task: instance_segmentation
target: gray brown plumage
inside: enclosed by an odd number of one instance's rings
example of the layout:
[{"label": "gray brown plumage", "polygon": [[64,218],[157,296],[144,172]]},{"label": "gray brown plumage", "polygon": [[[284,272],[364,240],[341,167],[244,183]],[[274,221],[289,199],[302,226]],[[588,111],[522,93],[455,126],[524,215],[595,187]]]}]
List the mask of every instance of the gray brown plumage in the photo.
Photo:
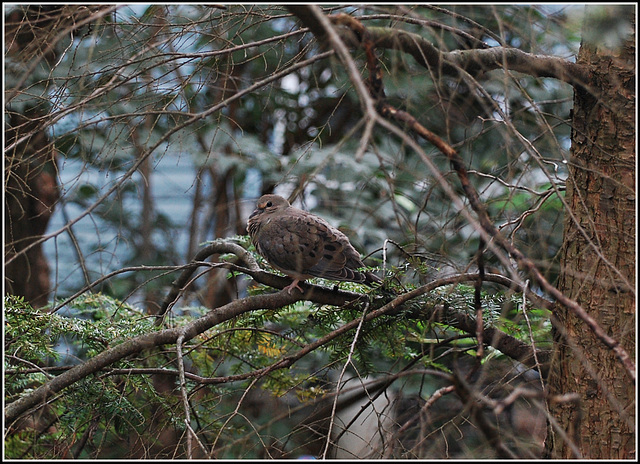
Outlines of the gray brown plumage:
[{"label": "gray brown plumage", "polygon": [[345,235],[318,216],[291,206],[285,198],[277,195],[264,195],[258,200],[256,208],[249,217],[247,229],[258,252],[275,268],[283,272],[294,280],[286,289],[290,294],[293,287],[302,291],[298,283],[311,277],[319,277],[331,280],[359,282],[369,284],[382,281],[372,273],[360,270],[364,265],[359,255]]}]

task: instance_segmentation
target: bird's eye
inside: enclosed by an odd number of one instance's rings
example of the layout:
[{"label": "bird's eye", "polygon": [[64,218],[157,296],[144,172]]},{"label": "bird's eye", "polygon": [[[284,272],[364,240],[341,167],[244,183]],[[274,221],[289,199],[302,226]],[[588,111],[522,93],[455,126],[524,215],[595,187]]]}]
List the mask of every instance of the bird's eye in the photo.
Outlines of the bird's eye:
[{"label": "bird's eye", "polygon": [[268,208],[273,206],[273,203],[270,201],[269,200],[266,204],[267,209]]}]

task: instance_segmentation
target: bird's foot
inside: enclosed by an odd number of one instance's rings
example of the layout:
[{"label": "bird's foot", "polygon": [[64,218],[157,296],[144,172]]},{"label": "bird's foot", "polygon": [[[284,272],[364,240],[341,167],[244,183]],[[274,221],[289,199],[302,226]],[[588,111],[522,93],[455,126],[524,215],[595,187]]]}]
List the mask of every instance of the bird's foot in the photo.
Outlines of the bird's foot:
[{"label": "bird's foot", "polygon": [[283,288],[283,290],[287,290],[288,293],[291,294],[291,291],[295,288],[297,288],[302,293],[304,293],[304,290],[297,284],[302,281],[298,280],[300,279],[294,279],[292,283],[289,285]]}]

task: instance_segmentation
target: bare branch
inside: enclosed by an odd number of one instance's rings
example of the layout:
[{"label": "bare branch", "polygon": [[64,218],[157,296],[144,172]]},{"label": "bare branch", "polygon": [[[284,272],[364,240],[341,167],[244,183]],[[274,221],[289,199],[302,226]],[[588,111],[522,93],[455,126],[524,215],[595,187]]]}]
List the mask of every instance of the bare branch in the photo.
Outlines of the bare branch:
[{"label": "bare branch", "polygon": [[[441,75],[458,76],[460,71],[463,70],[474,76],[498,69],[504,69],[530,75],[536,77],[551,77],[575,86],[585,87],[588,80],[588,68],[557,57],[531,54],[515,48],[499,47],[443,52],[422,36],[396,28],[380,27],[367,27],[367,31],[377,48],[398,50],[411,55],[418,64],[433,71],[436,77]],[[312,15],[308,6],[289,6],[288,9],[298,17],[320,41],[324,41],[327,32],[321,26],[317,18]],[[344,29],[337,29],[345,43],[352,47],[360,45],[354,40],[354,35]]]},{"label": "bare branch", "polygon": [[[83,363],[70,369],[47,382],[32,392],[13,402],[5,407],[5,420],[10,423],[28,410],[41,404],[52,395],[88,376],[126,357],[151,347],[176,343],[181,336],[185,342],[213,327],[246,312],[261,309],[275,309],[292,303],[301,299],[325,303],[329,294],[335,294],[333,301],[342,300],[342,305],[362,295],[345,292],[335,292],[306,284],[308,288],[302,296],[293,296],[285,292],[248,297],[215,309],[204,316],[182,327],[166,329],[136,337],[103,352]],[[362,322],[358,319],[348,322],[332,332],[307,345],[296,353],[256,372],[241,375],[236,378],[226,378],[208,382],[215,383],[259,377],[265,375],[273,370],[286,368],[312,351],[334,339],[354,329]],[[367,322],[386,314],[392,314],[402,309],[403,304],[413,299],[430,292],[439,287],[465,281],[477,280],[477,274],[466,274],[440,279],[401,295],[377,309],[366,314],[361,321]],[[535,365],[533,353],[528,345],[494,328],[486,327],[485,332],[489,343],[497,349],[531,367],[540,367]],[[444,308],[424,308],[421,313],[414,315],[424,319],[440,320],[473,334],[476,329],[473,317]],[[507,284],[514,284],[509,279],[487,273],[484,280]],[[548,355],[540,351],[537,355],[540,362],[545,362]],[[283,288],[289,281],[284,278],[279,278]],[[254,275],[263,276],[269,274],[260,272]]]},{"label": "bare branch", "polygon": [[[480,227],[476,229],[490,245],[494,242],[516,260],[519,267],[530,273],[540,287],[559,302],[568,308],[585,323],[601,342],[612,350],[621,362],[630,378],[636,380],[636,369],[634,360],[618,341],[606,333],[594,318],[578,303],[565,295],[547,281],[534,262],[505,238],[492,222],[478,193],[469,180],[468,172],[464,162],[457,152],[449,145],[419,123],[413,116],[406,112],[397,110],[386,103],[382,103],[382,114],[396,118],[405,123],[409,123],[410,129],[434,144],[450,161],[453,168],[456,172],[471,207],[477,215]],[[405,133],[392,126],[387,127],[395,132],[409,145],[415,150],[430,168],[445,190],[450,191],[450,187],[436,167],[419,145]],[[353,20],[339,22],[354,27],[356,33],[362,34],[364,27]],[[375,117],[376,113],[369,109],[371,99],[366,97],[366,106],[370,117]],[[342,52],[343,59],[353,64],[353,60],[349,55]],[[350,74],[354,84],[360,80],[358,75]],[[455,195],[449,195],[454,202],[458,199]],[[341,44],[340,40],[336,38],[332,43]],[[383,120],[379,119],[379,124],[384,125]],[[325,26],[326,31],[333,30]],[[472,223],[476,222],[469,217]],[[370,70],[373,76],[374,71]]]}]

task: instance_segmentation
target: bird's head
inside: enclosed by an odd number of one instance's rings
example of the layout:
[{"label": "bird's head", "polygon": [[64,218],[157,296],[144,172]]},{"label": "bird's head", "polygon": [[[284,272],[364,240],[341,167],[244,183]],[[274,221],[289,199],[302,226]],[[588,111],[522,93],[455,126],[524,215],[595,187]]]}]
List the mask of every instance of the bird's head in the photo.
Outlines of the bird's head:
[{"label": "bird's head", "polygon": [[283,211],[290,206],[289,202],[284,198],[278,195],[268,194],[263,196],[258,200],[256,208],[249,217],[250,220],[259,216],[264,218],[281,213]]}]

